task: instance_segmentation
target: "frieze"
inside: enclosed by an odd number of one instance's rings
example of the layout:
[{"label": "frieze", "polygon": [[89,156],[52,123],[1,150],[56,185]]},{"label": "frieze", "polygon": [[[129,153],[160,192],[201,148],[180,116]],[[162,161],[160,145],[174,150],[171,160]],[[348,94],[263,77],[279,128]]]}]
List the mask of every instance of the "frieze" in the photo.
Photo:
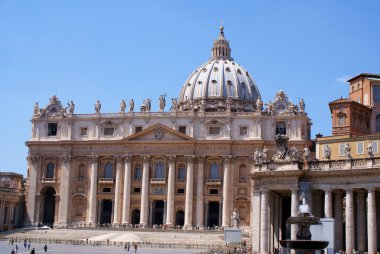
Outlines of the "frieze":
[{"label": "frieze", "polygon": [[128,151],[191,151],[193,150],[193,146],[187,145],[128,145],[124,148]]}]

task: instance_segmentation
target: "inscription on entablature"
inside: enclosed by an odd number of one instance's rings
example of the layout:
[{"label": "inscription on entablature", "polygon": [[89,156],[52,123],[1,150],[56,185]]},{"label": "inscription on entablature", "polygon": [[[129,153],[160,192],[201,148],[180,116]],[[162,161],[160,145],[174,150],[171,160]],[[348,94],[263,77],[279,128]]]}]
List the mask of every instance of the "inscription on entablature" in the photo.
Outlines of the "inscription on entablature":
[{"label": "inscription on entablature", "polygon": [[229,155],[231,150],[230,147],[231,146],[212,145],[214,146],[208,145],[204,145],[206,146],[197,146],[195,151],[197,155],[209,154],[228,155]]},{"label": "inscription on entablature", "polygon": [[144,151],[142,152],[156,151],[163,152],[161,151],[170,152],[178,152],[190,154],[193,152],[193,146],[181,145],[127,145],[124,149],[128,152],[137,152]]},{"label": "inscription on entablature", "polygon": [[276,178],[270,177],[272,178],[267,178],[261,179],[261,184],[264,185],[289,185],[298,184],[298,178]]}]

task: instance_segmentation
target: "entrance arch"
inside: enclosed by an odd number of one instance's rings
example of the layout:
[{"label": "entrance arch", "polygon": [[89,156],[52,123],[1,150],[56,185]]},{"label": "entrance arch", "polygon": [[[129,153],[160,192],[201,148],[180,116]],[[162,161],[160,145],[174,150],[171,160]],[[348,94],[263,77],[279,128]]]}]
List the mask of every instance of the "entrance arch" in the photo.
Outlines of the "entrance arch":
[{"label": "entrance arch", "polygon": [[140,210],[138,209],[134,209],[132,212],[132,218],[131,222],[134,226],[135,225],[140,223]]},{"label": "entrance arch", "polygon": [[183,226],[184,224],[184,211],[182,210],[180,210],[176,212],[176,225]]},{"label": "entrance arch", "polygon": [[52,187],[48,187],[45,189],[41,190],[41,194],[43,195],[43,205],[44,205],[43,209],[43,213],[42,222],[44,225],[53,226],[55,217],[55,203],[56,199],[55,198],[56,192],[54,188]]}]

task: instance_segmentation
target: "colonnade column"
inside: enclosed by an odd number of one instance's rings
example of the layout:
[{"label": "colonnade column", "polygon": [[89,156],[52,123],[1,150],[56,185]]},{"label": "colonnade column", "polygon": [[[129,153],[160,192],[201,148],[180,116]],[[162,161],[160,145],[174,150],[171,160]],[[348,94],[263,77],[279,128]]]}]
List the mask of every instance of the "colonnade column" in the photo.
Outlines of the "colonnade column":
[{"label": "colonnade column", "polygon": [[324,217],[327,218],[332,218],[333,213],[332,212],[332,193],[331,189],[327,189],[326,191],[325,189],[324,212]]},{"label": "colonnade column", "polygon": [[36,192],[37,172],[39,160],[39,156],[29,156],[28,158],[30,167],[29,168],[28,183],[27,204],[26,209],[27,207],[27,225],[32,226],[34,226],[35,222],[35,210]]},{"label": "colonnade column", "polygon": [[169,166],[168,179],[167,196],[167,200],[166,209],[167,207],[166,216],[166,224],[170,226],[174,225],[173,221],[174,217],[174,201],[175,181],[175,157],[170,155],[169,160]]},{"label": "colonnade column", "polygon": [[61,226],[66,226],[68,222],[69,201],[70,179],[70,170],[71,156],[62,156],[61,159],[62,165],[61,169],[60,190],[60,197],[59,206],[58,219],[57,224]]},{"label": "colonnade column", "polygon": [[[295,188],[291,190],[291,216],[293,217],[297,215],[299,207],[298,189],[299,188]],[[291,224],[291,239],[294,240],[296,239],[297,229],[297,225],[293,224]]]},{"label": "colonnade column", "polygon": [[144,227],[147,226],[148,222],[149,202],[149,195],[148,197],[149,191],[149,164],[150,156],[146,155],[148,156],[144,156],[143,161],[142,183],[141,198],[141,204],[140,221],[140,225]]},{"label": "colonnade column", "polygon": [[223,174],[223,206],[222,223],[222,227],[228,227],[230,223],[229,224],[230,220],[229,209],[231,205],[233,206],[230,201],[231,190],[230,189],[230,179],[231,171],[230,173],[231,163],[231,156],[225,156],[223,160],[223,166],[224,170]]},{"label": "colonnade column", "polygon": [[185,216],[184,225],[183,229],[186,230],[192,229],[192,214],[193,208],[192,210],[193,202],[193,156],[188,156],[187,161],[187,166],[186,183],[186,187],[185,208]]},{"label": "colonnade column", "polygon": [[335,192],[335,244],[334,249],[337,250],[343,250],[343,201],[343,192],[339,190]]},{"label": "colonnade column", "polygon": [[268,191],[267,189],[263,189],[261,193],[261,216],[260,223],[261,227],[260,234],[260,252],[263,253],[268,253],[268,204],[269,206],[268,197],[269,199]]},{"label": "colonnade column", "polygon": [[117,159],[116,157],[116,165],[115,184],[115,191],[114,204],[114,208],[113,213],[114,211],[113,220],[113,224],[118,224],[121,222],[120,217],[120,204],[121,188],[122,168],[122,157],[118,157]]},{"label": "colonnade column", "polygon": [[122,224],[128,224],[131,222],[129,221],[130,215],[130,204],[131,184],[131,157],[126,155],[125,160],[124,170],[125,169],[124,175],[124,179],[123,198],[122,219]]},{"label": "colonnade column", "polygon": [[345,228],[346,226],[346,251],[347,253],[351,253],[354,248],[355,240],[354,235],[355,237],[354,224],[354,215],[353,196],[353,191],[353,189],[346,190],[346,223]]},{"label": "colonnade column", "polygon": [[367,200],[368,204],[367,205],[368,209],[367,213],[367,221],[368,229],[367,227],[368,233],[368,254],[372,254],[377,252],[377,229],[376,210],[375,189],[371,188],[372,189],[368,189],[368,193]]},{"label": "colonnade column", "polygon": [[97,190],[98,160],[98,156],[92,156],[91,159],[90,183],[89,197],[88,202],[88,219],[87,223],[91,224],[91,226],[96,226],[97,203]]},{"label": "colonnade column", "polygon": [[205,224],[204,221],[204,204],[203,200],[204,182],[204,157],[202,156],[198,156],[200,157],[197,157],[198,164],[197,181],[197,187],[196,208],[196,226],[200,228],[203,228]]},{"label": "colonnade column", "polygon": [[360,253],[364,253],[364,252],[366,248],[366,230],[365,209],[366,206],[365,201],[365,194],[363,190],[361,190],[357,192],[357,219],[357,223],[357,249]]}]

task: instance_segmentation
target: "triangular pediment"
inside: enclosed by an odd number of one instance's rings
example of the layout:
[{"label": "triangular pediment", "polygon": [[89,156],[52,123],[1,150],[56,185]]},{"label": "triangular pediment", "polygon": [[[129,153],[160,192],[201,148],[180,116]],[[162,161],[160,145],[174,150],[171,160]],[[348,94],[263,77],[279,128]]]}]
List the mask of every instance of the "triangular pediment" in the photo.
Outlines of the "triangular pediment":
[{"label": "triangular pediment", "polygon": [[154,141],[158,142],[171,141],[193,141],[193,138],[187,135],[161,124],[156,124],[154,125],[149,127],[137,133],[133,134],[129,136],[124,139],[126,141]]}]

